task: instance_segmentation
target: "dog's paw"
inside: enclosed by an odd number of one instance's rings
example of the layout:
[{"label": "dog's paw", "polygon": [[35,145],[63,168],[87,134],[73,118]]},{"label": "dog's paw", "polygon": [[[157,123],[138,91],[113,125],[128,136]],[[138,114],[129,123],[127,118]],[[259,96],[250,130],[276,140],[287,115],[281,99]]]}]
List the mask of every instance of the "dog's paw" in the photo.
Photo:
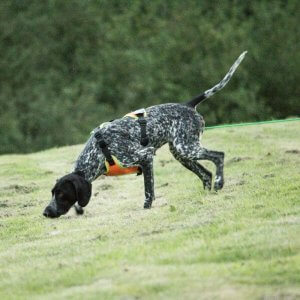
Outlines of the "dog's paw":
[{"label": "dog's paw", "polygon": [[150,209],[152,205],[152,200],[148,201],[150,200],[146,200],[144,203],[144,209]]},{"label": "dog's paw", "polygon": [[83,215],[84,214],[84,210],[81,206],[77,205],[77,202],[74,206],[75,210],[77,215]]},{"label": "dog's paw", "polygon": [[219,176],[216,176],[214,184],[214,190],[217,191],[223,188],[224,184],[224,180],[223,177]]}]

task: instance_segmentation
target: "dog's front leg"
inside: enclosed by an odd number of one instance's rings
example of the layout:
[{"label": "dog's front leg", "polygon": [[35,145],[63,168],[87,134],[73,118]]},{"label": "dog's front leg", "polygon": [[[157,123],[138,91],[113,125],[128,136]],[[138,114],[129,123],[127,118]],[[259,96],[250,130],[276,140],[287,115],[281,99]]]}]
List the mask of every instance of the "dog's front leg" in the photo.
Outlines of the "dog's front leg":
[{"label": "dog's front leg", "polygon": [[151,161],[144,162],[142,165],[142,169],[144,178],[144,182],[145,196],[144,208],[147,209],[151,208],[152,202],[155,198],[154,191],[154,186],[153,167],[153,160],[149,160]]}]

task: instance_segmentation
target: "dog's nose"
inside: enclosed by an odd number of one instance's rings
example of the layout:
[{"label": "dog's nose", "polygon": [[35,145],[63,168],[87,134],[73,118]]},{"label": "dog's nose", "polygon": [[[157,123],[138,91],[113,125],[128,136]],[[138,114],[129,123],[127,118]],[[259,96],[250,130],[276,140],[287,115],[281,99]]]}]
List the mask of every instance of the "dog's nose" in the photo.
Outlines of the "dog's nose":
[{"label": "dog's nose", "polygon": [[57,216],[57,214],[55,210],[54,211],[53,207],[49,206],[47,206],[44,211],[43,214],[46,218],[47,217],[53,218]]}]

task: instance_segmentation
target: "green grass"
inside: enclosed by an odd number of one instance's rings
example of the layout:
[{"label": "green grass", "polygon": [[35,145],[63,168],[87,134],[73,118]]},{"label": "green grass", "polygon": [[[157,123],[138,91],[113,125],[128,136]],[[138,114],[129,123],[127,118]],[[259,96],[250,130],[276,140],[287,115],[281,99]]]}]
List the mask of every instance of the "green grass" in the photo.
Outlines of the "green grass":
[{"label": "green grass", "polygon": [[[143,210],[143,177],[132,176],[100,178],[93,185],[93,196],[84,216],[76,216],[73,210],[57,220],[45,219],[41,213],[50,200],[50,190],[56,179],[70,171],[82,145],[53,149],[28,155],[0,155],[0,299],[204,299],[295,299],[300,297],[300,131],[299,122],[292,123],[221,129],[204,132],[203,143],[209,149],[226,151],[225,176],[225,188],[217,193],[204,191],[198,178],[174,160],[166,147],[158,151],[155,161],[156,200],[151,210]],[[206,163],[210,169],[214,169],[211,163]]]}]

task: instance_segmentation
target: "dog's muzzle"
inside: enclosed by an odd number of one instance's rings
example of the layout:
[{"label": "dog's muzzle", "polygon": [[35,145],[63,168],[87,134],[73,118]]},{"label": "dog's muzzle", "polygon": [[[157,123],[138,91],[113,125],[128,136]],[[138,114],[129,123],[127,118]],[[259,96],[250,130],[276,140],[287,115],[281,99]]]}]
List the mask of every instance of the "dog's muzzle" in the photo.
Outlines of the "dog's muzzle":
[{"label": "dog's muzzle", "polygon": [[43,213],[44,216],[47,217],[52,218],[56,218],[60,216],[60,214],[58,214],[58,213],[53,207],[49,205],[49,206],[46,207]]},{"label": "dog's muzzle", "polygon": [[57,218],[62,214],[58,212],[57,205],[55,200],[55,196],[53,196],[51,201],[47,207],[45,209],[43,213],[43,215],[46,217],[53,218]]}]

